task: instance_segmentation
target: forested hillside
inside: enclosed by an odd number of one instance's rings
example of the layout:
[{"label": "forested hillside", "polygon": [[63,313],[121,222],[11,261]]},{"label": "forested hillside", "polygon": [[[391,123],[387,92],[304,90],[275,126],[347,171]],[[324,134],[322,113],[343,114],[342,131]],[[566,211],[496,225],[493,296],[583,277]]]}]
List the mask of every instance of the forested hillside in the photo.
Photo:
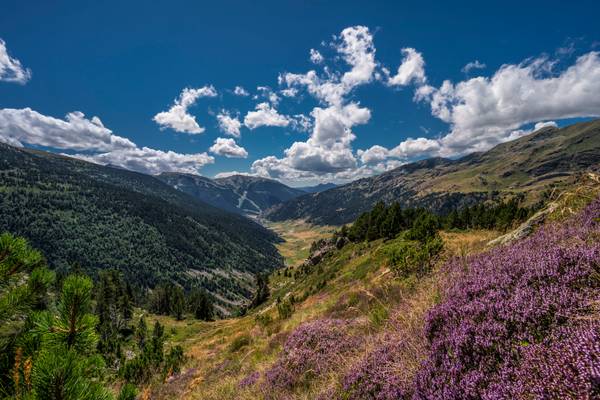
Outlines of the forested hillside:
[{"label": "forested hillside", "polygon": [[0,143],[0,230],[25,237],[46,256],[51,267],[60,271],[67,271],[79,268],[94,277],[103,269],[114,268],[123,272],[127,281],[138,287],[152,287],[163,280],[190,287],[195,281],[213,293],[219,295],[219,302],[227,308],[251,297],[254,273],[273,270],[282,262],[273,244],[277,236],[248,219],[216,209],[172,188],[153,177],[120,169],[101,166],[44,152],[15,148]]}]

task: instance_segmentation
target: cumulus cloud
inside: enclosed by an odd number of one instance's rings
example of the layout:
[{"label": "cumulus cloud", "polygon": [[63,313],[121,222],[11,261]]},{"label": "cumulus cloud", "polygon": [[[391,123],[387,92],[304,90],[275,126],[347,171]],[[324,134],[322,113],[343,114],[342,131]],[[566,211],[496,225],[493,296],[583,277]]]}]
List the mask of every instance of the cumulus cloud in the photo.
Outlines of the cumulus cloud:
[{"label": "cumulus cloud", "polygon": [[411,159],[417,157],[433,156],[437,155],[440,150],[440,144],[436,139],[419,138],[415,139],[409,138],[392,149],[388,149],[379,145],[375,145],[366,150],[358,150],[357,153],[364,164],[378,164],[391,158],[396,159],[402,162],[406,162]]},{"label": "cumulus cloud", "polygon": [[242,147],[236,144],[234,139],[228,138],[217,138],[214,143],[209,149],[211,153],[229,158],[247,158],[248,154],[246,150]]},{"label": "cumulus cloud", "polygon": [[341,58],[350,68],[344,72],[332,71],[325,66],[321,75],[312,70],[302,74],[288,73],[279,75],[279,83],[290,89],[306,88],[307,92],[324,106],[314,107],[310,114],[312,120],[305,116],[296,116],[290,119],[293,128],[312,129],[307,141],[297,141],[285,150],[282,158],[271,156],[256,160],[252,165],[252,172],[261,176],[268,176],[286,180],[312,180],[322,178],[330,179],[334,176],[357,176],[366,169],[357,168],[357,160],[353,152],[351,144],[356,137],[352,130],[354,126],[367,123],[371,117],[370,110],[356,102],[348,102],[346,97],[356,87],[372,81],[377,64],[375,60],[375,49],[372,36],[367,27],[355,26],[344,29],[339,36],[335,37],[332,46]]},{"label": "cumulus cloud", "polygon": [[25,84],[31,77],[31,72],[29,68],[24,68],[19,60],[10,56],[7,49],[6,44],[1,38],[0,40],[0,81],[11,82],[22,84]]},{"label": "cumulus cloud", "polygon": [[85,118],[84,114],[78,111],[68,113],[64,120],[41,114],[29,108],[19,109],[0,109],[0,136],[5,142],[22,145],[24,143],[60,149],[105,151],[121,149],[131,149],[137,147],[129,139],[115,135],[112,131],[104,126],[98,117],[94,117],[90,120]]},{"label": "cumulus cloud", "polygon": [[341,57],[351,68],[343,74],[327,73],[323,76],[319,76],[316,71],[311,70],[303,74],[287,73],[280,75],[279,82],[289,87],[305,87],[311,94],[324,103],[331,105],[338,105],[342,104],[344,97],[356,87],[372,81],[377,64],[375,60],[375,49],[372,36],[368,28],[364,26],[347,27],[342,31],[338,40],[332,44],[335,49]]},{"label": "cumulus cloud", "polygon": [[[280,98],[270,87],[266,86],[259,86],[258,85],[257,90],[260,96],[267,99],[273,106],[277,106],[280,102]],[[259,98],[258,94],[257,96],[254,96],[255,100]]]},{"label": "cumulus cloud", "polygon": [[244,97],[249,96],[249,92],[245,90],[242,86],[236,86],[233,92],[235,95]]},{"label": "cumulus cloud", "polygon": [[418,52],[413,48],[403,48],[402,52],[404,56],[403,60],[398,69],[396,75],[390,76],[387,82],[389,86],[405,86],[411,83],[419,84],[424,84],[426,81],[426,77],[424,68],[425,64],[422,54]]},{"label": "cumulus cloud", "polygon": [[466,64],[462,69],[461,71],[466,74],[475,69],[482,69],[486,68],[486,64],[482,63],[478,60],[476,60]]},{"label": "cumulus cloud", "polygon": [[426,101],[430,104],[433,115],[450,125],[450,133],[440,139],[441,155],[455,155],[484,150],[509,139],[512,132],[527,124],[543,121],[582,117],[600,117],[600,69],[600,52],[591,52],[577,58],[574,64],[562,71],[554,71],[554,62],[546,58],[538,58],[515,65],[504,65],[491,77],[477,77],[454,84],[447,80],[438,88],[426,86],[416,92],[416,101]]},{"label": "cumulus cloud", "polygon": [[217,115],[218,125],[219,123],[219,128],[222,132],[235,137],[240,138],[241,134],[240,130],[242,125],[238,117],[234,117],[230,115],[227,111],[223,110]]},{"label": "cumulus cloud", "polygon": [[252,166],[252,171],[263,176],[269,175],[280,178],[287,179],[336,173],[355,168],[357,163],[351,148],[351,142],[356,138],[351,128],[356,125],[367,123],[371,116],[370,110],[362,107],[355,103],[350,103],[343,106],[332,106],[325,108],[315,107],[311,113],[314,120],[314,127],[308,140],[304,142],[296,142],[284,152],[285,157],[281,159],[271,156],[255,161]]},{"label": "cumulus cloud", "polygon": [[311,48],[310,51],[310,61],[315,64],[321,64],[324,60],[324,58],[321,53],[317,50]]},{"label": "cumulus cloud", "polygon": [[193,174],[198,174],[200,168],[208,164],[214,163],[214,158],[205,152],[196,154],[183,154],[170,151],[165,151],[144,147],[140,148],[117,150],[109,152],[90,155],[86,154],[75,154],[74,156],[88,161],[106,165],[107,164],[113,165],[135,171],[151,174],[158,174],[162,172],[179,172]]},{"label": "cumulus cloud", "polygon": [[[447,135],[435,139],[425,138],[407,139],[391,150],[381,146],[375,146],[357,153],[364,164],[374,164],[393,159],[404,161],[412,159],[433,156],[454,157],[477,151],[484,151],[500,143],[519,138],[545,127],[557,127],[555,120],[583,117],[600,117],[600,69],[600,52],[591,52],[578,57],[574,64],[561,71],[554,70],[556,63],[545,57],[528,60],[519,64],[503,66],[490,77],[478,77],[455,83],[446,81],[438,88],[428,85],[419,86],[415,92],[415,100],[429,103],[433,115],[451,126]],[[523,129],[530,124],[534,124],[531,129]]]},{"label": "cumulus cloud", "polygon": [[67,114],[64,120],[41,114],[29,108],[23,109],[0,109],[0,141],[13,145],[22,146],[26,144],[80,152],[73,156],[89,161],[102,164],[110,164],[137,171],[152,174],[168,171],[173,171],[191,173],[197,173],[202,166],[214,162],[214,158],[205,153],[193,154],[182,154],[169,151],[156,150],[146,147],[139,147],[129,139],[116,135],[109,129],[104,126],[98,116],[88,120],[83,113],[77,111]]},{"label": "cumulus cloud", "polygon": [[163,129],[169,128],[178,132],[192,134],[199,134],[204,132],[205,128],[201,126],[197,123],[196,118],[188,113],[188,108],[194,105],[198,98],[205,97],[213,97],[217,96],[217,92],[213,86],[205,86],[197,89],[189,88],[184,88],[179,97],[174,101],[174,105],[167,111],[161,112],[155,115],[152,119]]},{"label": "cumulus cloud", "polygon": [[290,124],[290,120],[286,116],[279,114],[277,110],[267,102],[257,104],[255,111],[249,111],[244,118],[244,125],[251,130],[264,126],[286,127]]},{"label": "cumulus cloud", "polygon": [[285,97],[295,97],[298,93],[298,89],[294,88],[285,88],[287,89],[283,89],[279,92]]}]

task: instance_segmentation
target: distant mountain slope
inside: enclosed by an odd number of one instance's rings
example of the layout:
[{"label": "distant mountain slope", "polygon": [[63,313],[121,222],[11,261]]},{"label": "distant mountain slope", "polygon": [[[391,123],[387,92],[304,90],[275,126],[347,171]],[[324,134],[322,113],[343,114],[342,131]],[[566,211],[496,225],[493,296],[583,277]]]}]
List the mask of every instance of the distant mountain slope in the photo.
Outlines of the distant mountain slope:
[{"label": "distant mountain slope", "polygon": [[229,211],[247,215],[255,215],[273,206],[306,193],[301,190],[289,187],[277,181],[268,179],[241,175],[236,175],[225,178],[211,179],[195,175],[176,173],[163,173],[156,177],[173,187],[213,206]]},{"label": "distant mountain slope", "polygon": [[424,206],[441,213],[483,200],[511,193],[522,193],[534,197],[550,184],[564,179],[587,168],[600,165],[600,119],[594,121],[576,124],[560,129],[548,127],[516,140],[501,144],[484,153],[475,153],[457,160],[438,158],[428,159],[405,165],[377,176],[366,178],[320,193],[305,195],[274,207],[266,212],[266,217],[271,220],[304,219],[316,224],[339,224],[351,222],[360,214],[370,209],[378,201],[399,201],[403,206],[410,207]]},{"label": "distant mountain slope", "polygon": [[189,286],[196,281],[220,297],[219,301],[226,306],[250,297],[254,272],[272,270],[282,263],[273,243],[278,237],[261,226],[243,217],[214,208],[170,187],[154,177],[121,169],[101,166],[45,152],[16,148],[0,143],[0,231],[7,231],[27,238],[46,255],[51,266],[60,269],[68,269],[71,264],[79,264],[83,270],[94,276],[99,269],[116,268],[123,271],[128,282],[141,287],[151,287],[161,280],[168,279]]},{"label": "distant mountain slope", "polygon": [[297,189],[301,190],[307,193],[316,193],[331,189],[337,187],[337,185],[333,183],[322,183],[314,186],[298,187]]}]

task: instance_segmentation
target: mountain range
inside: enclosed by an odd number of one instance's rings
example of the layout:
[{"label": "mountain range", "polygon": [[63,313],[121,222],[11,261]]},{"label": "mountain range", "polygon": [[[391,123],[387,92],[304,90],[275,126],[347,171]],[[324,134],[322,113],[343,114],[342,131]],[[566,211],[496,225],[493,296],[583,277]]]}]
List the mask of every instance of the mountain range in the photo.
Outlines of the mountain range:
[{"label": "mountain range", "polygon": [[404,207],[425,207],[439,213],[446,213],[452,210],[483,201],[518,195],[523,197],[529,202],[535,202],[545,190],[577,173],[600,165],[600,119],[571,125],[564,128],[546,127],[513,141],[500,144],[486,152],[474,153],[458,159],[432,158],[407,164],[377,176],[362,179],[322,192],[304,195],[274,206],[265,213],[265,218],[275,221],[294,219],[303,219],[316,224],[332,224],[337,225],[352,222],[360,214],[371,209],[375,203],[382,201],[388,203],[397,201]]},{"label": "mountain range", "polygon": [[290,187],[278,181],[270,179],[245,175],[233,175],[228,177],[212,179],[202,176],[182,173],[170,172],[161,174],[156,177],[171,186],[209,204],[227,211],[248,216],[256,216],[261,214],[266,210],[276,205],[308,193],[316,193],[336,187],[334,183],[324,183],[314,186],[301,187],[297,188]]},{"label": "mountain range", "polygon": [[255,273],[272,271],[282,265],[282,260],[274,245],[279,237],[260,225],[242,216],[226,212],[196,199],[151,176],[122,169],[94,164],[46,152],[0,144],[0,232],[7,231],[26,238],[46,255],[51,267],[64,272],[80,269],[94,277],[101,270],[111,268],[120,270],[131,285],[149,289],[161,282],[176,282],[185,287],[200,285],[209,290],[224,310],[239,304],[252,296]]},{"label": "mountain range", "polygon": [[162,173],[156,177],[169,185],[202,201],[230,212],[252,216],[260,214],[265,210],[275,205],[307,193],[303,190],[292,188],[274,180],[243,175],[235,175],[223,178],[212,179],[196,175],[180,173]]}]

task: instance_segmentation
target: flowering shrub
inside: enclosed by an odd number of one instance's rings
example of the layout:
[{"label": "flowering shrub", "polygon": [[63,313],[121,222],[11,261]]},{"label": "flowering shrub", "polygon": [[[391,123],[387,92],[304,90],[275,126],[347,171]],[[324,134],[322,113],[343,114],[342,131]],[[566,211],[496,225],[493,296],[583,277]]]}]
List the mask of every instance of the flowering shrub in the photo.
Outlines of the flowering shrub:
[{"label": "flowering shrub", "polygon": [[409,399],[412,392],[411,386],[412,382],[403,379],[398,370],[402,363],[402,359],[401,354],[402,350],[400,341],[390,340],[369,353],[363,360],[356,365],[352,367],[348,374],[343,378],[342,387],[346,395],[345,399],[352,400],[386,400]]},{"label": "flowering shrub", "polygon": [[561,329],[550,338],[543,343],[529,346],[522,352],[522,361],[517,367],[509,366],[501,373],[504,384],[498,385],[486,395],[488,399],[520,399],[524,398],[574,400],[590,400],[600,398],[600,323],[596,322],[576,327],[570,327]]},{"label": "flowering shrub", "polygon": [[266,372],[265,377],[267,389],[289,389],[301,382],[309,380],[313,375],[317,375],[328,371],[343,361],[343,357],[349,354],[356,348],[357,340],[348,334],[348,322],[334,319],[323,319],[300,325],[288,338],[284,344],[282,354],[273,367]]},{"label": "flowering shrub", "polygon": [[260,373],[256,371],[249,374],[239,382],[238,386],[241,388],[245,388],[251,386],[252,386],[257,382],[260,377]]},{"label": "flowering shrub", "polygon": [[[592,343],[598,331],[590,328],[572,331],[579,336],[569,338],[562,329],[578,315],[589,313],[590,303],[598,298],[600,255],[600,229],[598,221],[600,214],[600,201],[596,200],[578,216],[562,224],[552,224],[541,229],[529,238],[470,258],[465,263],[458,259],[447,264],[448,272],[456,276],[455,283],[447,288],[444,294],[445,301],[431,310],[428,316],[426,332],[430,347],[430,354],[415,382],[415,399],[480,399],[521,398],[520,393],[531,393],[534,399],[545,384],[555,398],[592,398],[592,390],[597,390],[598,346]],[[560,372],[567,353],[569,370]],[[535,388],[525,382],[537,382],[542,388]],[[547,366],[536,366],[537,360],[543,359]],[[553,336],[559,338],[554,342],[550,341]]]}]

